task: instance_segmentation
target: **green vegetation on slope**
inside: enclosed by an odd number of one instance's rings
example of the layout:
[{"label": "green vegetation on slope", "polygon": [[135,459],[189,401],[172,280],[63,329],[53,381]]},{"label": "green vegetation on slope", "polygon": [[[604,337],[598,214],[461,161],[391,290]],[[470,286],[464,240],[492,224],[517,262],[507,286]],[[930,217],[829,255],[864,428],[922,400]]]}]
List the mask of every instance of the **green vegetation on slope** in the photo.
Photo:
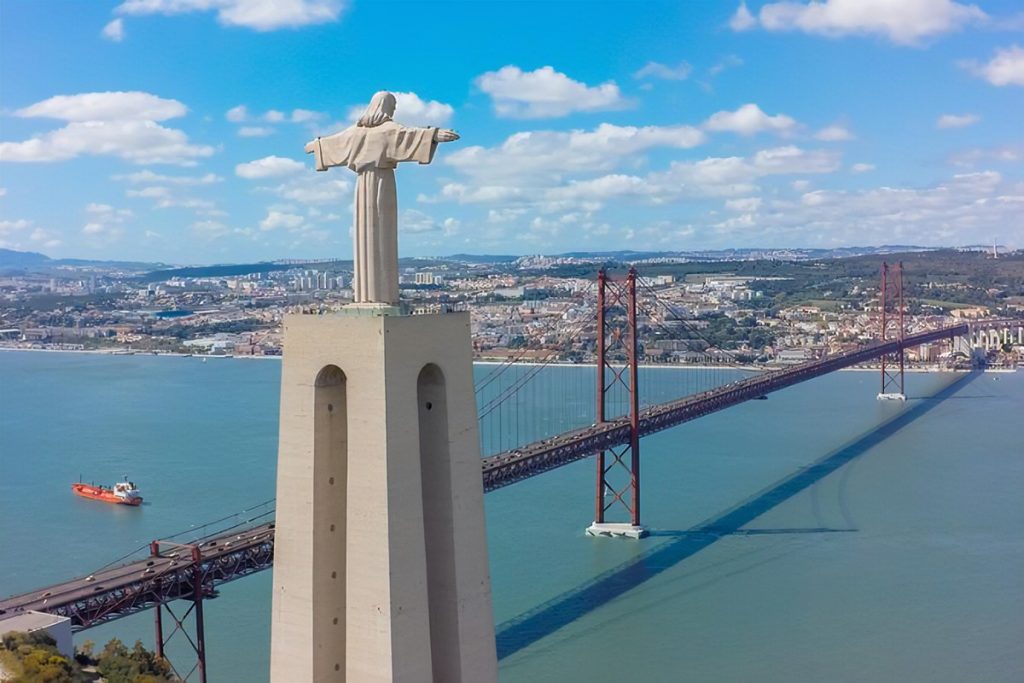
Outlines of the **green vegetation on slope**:
[{"label": "green vegetation on slope", "polygon": [[87,640],[73,660],[62,655],[57,649],[54,639],[43,632],[30,633],[12,632],[5,633],[0,641],[0,667],[6,674],[8,683],[83,683],[97,680],[100,676],[108,683],[155,683],[178,680],[167,661],[159,658],[137,641],[130,651],[119,639],[112,639],[98,655],[94,656],[92,642]]}]

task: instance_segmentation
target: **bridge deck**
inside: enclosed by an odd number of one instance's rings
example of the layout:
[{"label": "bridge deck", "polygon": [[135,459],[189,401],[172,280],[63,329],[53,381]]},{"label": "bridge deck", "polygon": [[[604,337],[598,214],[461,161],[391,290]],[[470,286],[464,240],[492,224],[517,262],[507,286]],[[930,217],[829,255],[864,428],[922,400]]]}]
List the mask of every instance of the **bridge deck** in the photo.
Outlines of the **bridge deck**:
[{"label": "bridge deck", "polygon": [[106,569],[93,574],[20,595],[0,600],[0,614],[26,610],[35,610],[70,617],[73,630],[80,630],[176,599],[192,599],[194,592],[195,571],[199,570],[206,595],[212,597],[215,586],[272,566],[274,525],[269,523],[256,527],[205,539],[199,544],[201,560],[194,563],[189,547],[179,547],[156,556]]},{"label": "bridge deck", "polygon": [[[908,336],[904,340],[871,345],[823,359],[799,364],[787,369],[763,374],[737,381],[714,389],[648,408],[641,413],[639,429],[641,437],[828,373],[913,346],[967,333],[969,327],[964,324]],[[627,417],[580,429],[483,459],[483,482],[485,491],[491,491],[628,442],[630,429]]]}]

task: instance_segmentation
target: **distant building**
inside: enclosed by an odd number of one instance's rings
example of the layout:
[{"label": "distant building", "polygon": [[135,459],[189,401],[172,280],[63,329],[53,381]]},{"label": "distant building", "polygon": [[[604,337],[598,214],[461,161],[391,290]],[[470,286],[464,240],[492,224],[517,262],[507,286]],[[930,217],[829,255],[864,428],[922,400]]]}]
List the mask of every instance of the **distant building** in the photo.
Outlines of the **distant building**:
[{"label": "distant building", "polygon": [[962,319],[968,318],[969,319],[986,317],[990,314],[988,307],[979,306],[974,307],[960,308],[953,309],[950,313],[951,316],[955,318]]},{"label": "distant building", "polygon": [[785,349],[778,352],[776,360],[783,363],[797,363],[815,359],[815,355],[812,349],[808,348],[799,348],[795,349]]},{"label": "distant building", "polygon": [[437,275],[432,272],[419,272],[415,274],[414,282],[418,285],[442,285],[444,282],[443,277]]}]

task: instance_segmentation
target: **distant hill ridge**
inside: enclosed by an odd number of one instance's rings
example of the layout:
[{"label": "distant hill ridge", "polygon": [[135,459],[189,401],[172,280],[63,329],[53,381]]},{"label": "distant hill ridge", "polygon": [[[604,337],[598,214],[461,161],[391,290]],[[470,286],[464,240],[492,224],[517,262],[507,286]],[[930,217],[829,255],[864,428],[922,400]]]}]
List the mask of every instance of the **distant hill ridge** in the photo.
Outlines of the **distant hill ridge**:
[{"label": "distant hill ridge", "polygon": [[160,263],[106,260],[76,259],[72,258],[60,259],[53,259],[41,253],[21,251],[0,248],[0,268],[52,267],[67,266],[91,266],[115,268],[121,268],[129,270],[149,270],[164,265]]},{"label": "distant hill ridge", "polygon": [[[313,268],[331,263],[350,265],[350,259],[294,259],[247,263],[236,263],[170,267],[162,263],[104,260],[74,259],[53,259],[41,253],[0,248],[0,268],[13,269],[45,269],[66,266],[118,268],[137,271],[143,281],[156,281],[176,277],[210,277],[243,275],[248,273],[269,272],[301,267],[306,264]],[[882,245],[827,248],[746,248],[664,251],[578,251],[544,255],[551,258],[599,259],[628,263],[638,261],[664,259],[688,259],[697,261],[740,260],[755,258],[782,258],[796,260],[842,258],[867,255],[938,251],[944,249],[975,250],[982,249],[982,244],[957,247],[927,247],[912,245]],[[514,261],[522,256],[515,255],[458,253],[450,256],[436,257],[413,257],[401,259],[403,265],[422,266],[426,263],[452,261],[461,263],[492,264]]]}]

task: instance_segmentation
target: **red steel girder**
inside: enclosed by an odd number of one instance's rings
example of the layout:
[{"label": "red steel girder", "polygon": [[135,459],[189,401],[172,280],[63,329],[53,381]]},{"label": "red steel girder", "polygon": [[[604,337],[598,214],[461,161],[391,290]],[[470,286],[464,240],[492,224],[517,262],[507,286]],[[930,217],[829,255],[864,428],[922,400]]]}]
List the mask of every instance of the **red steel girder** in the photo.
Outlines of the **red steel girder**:
[{"label": "red steel girder", "polygon": [[[893,394],[904,395],[904,349],[902,342],[906,336],[903,276],[903,265],[901,260],[891,268],[887,262],[883,262],[881,270],[880,301],[880,331],[879,340],[884,343],[893,340],[901,342],[898,350],[891,354],[882,355],[880,361],[881,395]],[[891,307],[896,319],[888,316]]]},{"label": "red steel girder", "polygon": [[[597,312],[597,361],[596,428],[608,423],[608,398],[612,387],[619,385],[627,391],[629,399],[628,416],[628,438],[622,449],[612,451],[613,462],[608,465],[604,449],[597,452],[595,499],[595,523],[605,523],[607,511],[618,502],[624,508],[634,526],[640,525],[640,493],[638,363],[638,334],[636,310],[636,270],[631,268],[624,281],[615,281],[602,269],[598,275]],[[628,477],[628,484],[615,486],[609,475],[616,465],[622,466]],[[610,370],[611,381],[606,381]]]}]

